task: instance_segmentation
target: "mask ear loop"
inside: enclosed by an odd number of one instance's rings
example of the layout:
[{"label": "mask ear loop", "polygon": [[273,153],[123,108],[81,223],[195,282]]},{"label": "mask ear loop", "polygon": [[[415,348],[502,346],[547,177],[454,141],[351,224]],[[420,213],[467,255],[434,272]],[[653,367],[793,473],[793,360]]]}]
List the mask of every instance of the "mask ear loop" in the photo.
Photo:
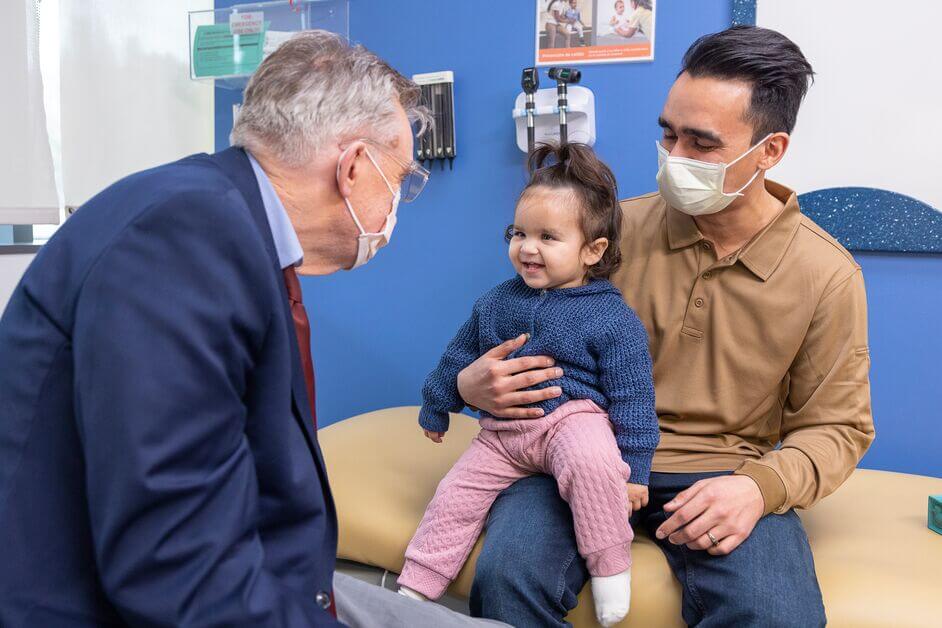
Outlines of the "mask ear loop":
[{"label": "mask ear loop", "polygon": [[758,176],[760,171],[758,168],[751,178],[736,192],[728,193],[722,192],[726,196],[743,196],[742,192],[753,183]]},{"label": "mask ear loop", "polygon": [[[725,174],[728,170],[728,168],[736,163],[767,141],[775,133],[768,133],[765,137],[744,153],[731,162],[725,164],[724,171],[724,181],[725,179]],[[756,172],[753,175],[741,188],[735,192],[729,193],[721,192],[726,196],[742,196],[742,192],[754,182],[761,170],[757,168]]]},{"label": "mask ear loop", "polygon": [[729,163],[725,164],[726,168],[728,168],[736,163],[742,159],[760,146],[764,143],[771,137],[775,134],[773,133],[769,133],[762,139],[754,145],[741,155]]},{"label": "mask ear loop", "polygon": [[372,163],[379,173],[391,194],[394,196],[396,195],[396,191],[394,191],[392,187],[387,178],[370,152],[369,149],[365,148],[364,151],[369,159]]},{"label": "mask ear loop", "polygon": [[394,190],[383,172],[369,150],[365,148],[365,153],[379,173],[391,194],[392,194],[392,206],[389,214],[388,214],[381,233],[385,236],[388,244],[391,238],[392,228],[394,228],[396,219],[396,209],[398,204],[401,200],[401,184],[399,190]]}]

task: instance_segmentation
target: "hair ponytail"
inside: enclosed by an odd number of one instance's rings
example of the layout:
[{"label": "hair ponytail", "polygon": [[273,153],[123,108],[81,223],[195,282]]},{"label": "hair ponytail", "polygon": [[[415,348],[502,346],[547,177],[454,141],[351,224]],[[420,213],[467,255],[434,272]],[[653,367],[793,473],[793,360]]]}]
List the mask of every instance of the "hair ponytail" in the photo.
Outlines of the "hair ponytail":
[{"label": "hair ponytail", "polygon": [[534,187],[567,188],[572,190],[580,202],[581,225],[586,242],[590,243],[599,238],[607,238],[608,246],[600,261],[588,270],[588,278],[609,278],[617,269],[621,261],[620,247],[622,214],[618,198],[616,179],[610,168],[600,160],[589,146],[579,143],[568,143],[561,146],[553,144],[538,144],[528,157],[527,163],[530,179],[521,196]]}]

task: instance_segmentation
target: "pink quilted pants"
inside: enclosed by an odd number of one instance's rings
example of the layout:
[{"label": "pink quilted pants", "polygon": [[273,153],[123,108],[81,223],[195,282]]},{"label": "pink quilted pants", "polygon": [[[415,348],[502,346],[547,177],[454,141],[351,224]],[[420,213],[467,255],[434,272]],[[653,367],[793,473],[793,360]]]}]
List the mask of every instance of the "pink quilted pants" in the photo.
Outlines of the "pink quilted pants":
[{"label": "pink quilted pants", "polygon": [[629,524],[630,508],[626,486],[630,473],[629,467],[621,458],[607,414],[589,400],[569,401],[542,419],[514,420],[481,419],[481,431],[439,485],[405,554],[406,561],[398,583],[433,599],[440,597],[462,567],[482,529],[491,506],[499,493],[517,480],[532,474],[547,473],[556,478],[561,496],[568,502],[573,513],[577,545],[592,576],[608,576],[623,572],[631,566],[630,549],[633,533]]}]

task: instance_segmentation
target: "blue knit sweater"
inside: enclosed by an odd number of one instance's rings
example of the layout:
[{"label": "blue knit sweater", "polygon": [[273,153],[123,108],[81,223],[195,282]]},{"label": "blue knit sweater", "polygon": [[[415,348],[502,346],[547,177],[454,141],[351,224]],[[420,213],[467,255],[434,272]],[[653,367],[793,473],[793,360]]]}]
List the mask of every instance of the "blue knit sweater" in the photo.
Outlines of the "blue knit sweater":
[{"label": "blue knit sweater", "polygon": [[476,302],[471,316],[447,347],[436,369],[428,376],[423,391],[424,403],[418,418],[422,428],[443,433],[449,426],[449,412],[459,412],[466,406],[457,389],[457,374],[490,349],[523,333],[530,333],[531,339],[510,357],[545,355],[553,358],[565,374],[561,379],[548,381],[533,388],[561,386],[563,396],[537,403],[547,415],[569,400],[590,399],[608,412],[623,459],[631,466],[631,483],[647,484],[654,452],[659,440],[658,420],[655,411],[652,365],[644,326],[624,301],[620,292],[607,280],[597,280],[580,287],[542,291],[529,288],[519,276],[493,288]]}]

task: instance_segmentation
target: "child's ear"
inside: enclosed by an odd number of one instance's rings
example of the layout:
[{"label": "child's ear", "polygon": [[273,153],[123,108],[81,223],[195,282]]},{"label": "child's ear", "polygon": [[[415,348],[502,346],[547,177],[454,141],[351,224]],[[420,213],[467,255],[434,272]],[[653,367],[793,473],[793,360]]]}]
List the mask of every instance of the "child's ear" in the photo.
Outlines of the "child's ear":
[{"label": "child's ear", "polygon": [[606,238],[599,238],[591,242],[586,244],[583,249],[583,263],[587,266],[593,266],[599,262],[607,249],[610,241]]}]

